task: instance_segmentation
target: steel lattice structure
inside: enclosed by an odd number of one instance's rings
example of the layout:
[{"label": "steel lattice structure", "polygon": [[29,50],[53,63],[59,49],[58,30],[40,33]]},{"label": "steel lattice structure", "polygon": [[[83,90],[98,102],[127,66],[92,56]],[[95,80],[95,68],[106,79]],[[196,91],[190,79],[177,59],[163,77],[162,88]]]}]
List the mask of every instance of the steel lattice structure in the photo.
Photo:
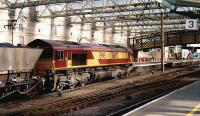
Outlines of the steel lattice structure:
[{"label": "steel lattice structure", "polygon": [[194,13],[194,17],[198,18],[199,8],[186,6],[184,1],[184,5],[177,4],[181,1],[175,1],[174,4],[179,5],[175,10],[173,9],[167,8],[155,0],[38,0],[34,1],[30,0],[13,0],[15,1],[7,0],[0,0],[1,7],[0,8],[2,10],[7,10],[12,13],[17,9],[33,9],[30,10],[32,14],[30,18],[37,21],[41,19],[50,18],[52,19],[60,17],[64,17],[67,25],[79,24],[81,25],[88,24],[92,24],[94,30],[101,28],[106,29],[110,28],[111,29],[116,28],[112,31],[120,32],[120,33],[124,32],[128,35],[134,34],[134,36],[139,35],[147,34],[157,32],[160,30],[160,13],[163,12],[164,14],[164,27],[166,31],[176,30],[180,30],[184,29],[185,19],[190,17],[189,13]]}]

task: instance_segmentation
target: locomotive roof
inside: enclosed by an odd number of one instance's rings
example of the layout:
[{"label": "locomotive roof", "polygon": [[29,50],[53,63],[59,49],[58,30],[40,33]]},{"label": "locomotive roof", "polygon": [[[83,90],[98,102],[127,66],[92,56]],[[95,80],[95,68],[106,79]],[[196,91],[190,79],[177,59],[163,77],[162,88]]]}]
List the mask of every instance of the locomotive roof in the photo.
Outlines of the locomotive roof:
[{"label": "locomotive roof", "polygon": [[84,43],[80,43],[69,41],[53,40],[52,40],[37,39],[33,41],[28,44],[27,46],[31,47],[35,47],[39,46],[40,48],[40,45],[52,47],[54,49],[65,49],[78,50],[82,49],[80,50],[107,50],[112,51],[119,50],[117,51],[121,50],[119,51],[131,50],[126,48],[126,47],[115,45],[98,44],[92,44]]}]

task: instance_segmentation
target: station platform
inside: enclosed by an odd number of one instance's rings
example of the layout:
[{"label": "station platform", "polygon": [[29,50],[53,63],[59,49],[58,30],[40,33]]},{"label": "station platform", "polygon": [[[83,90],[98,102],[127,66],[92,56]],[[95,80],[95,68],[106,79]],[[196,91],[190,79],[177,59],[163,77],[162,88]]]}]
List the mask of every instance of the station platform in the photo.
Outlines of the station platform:
[{"label": "station platform", "polygon": [[199,62],[200,60],[194,59],[190,59],[192,60],[170,60],[166,62],[169,63],[178,63],[191,62]]},{"label": "station platform", "polygon": [[[161,65],[161,63],[153,62],[151,63],[135,63],[134,62],[133,67],[139,67],[148,66]],[[165,64],[166,64],[166,63],[165,62]]]},{"label": "station platform", "polygon": [[[171,67],[175,67],[187,65],[191,64],[200,63],[200,60],[172,60],[164,62],[165,65]],[[133,67],[137,67],[152,66],[161,65],[161,63],[159,62],[134,62],[133,65]]]},{"label": "station platform", "polygon": [[175,91],[168,94],[162,97],[151,102],[125,114],[122,116],[200,116],[200,81],[199,81],[192,84]]}]

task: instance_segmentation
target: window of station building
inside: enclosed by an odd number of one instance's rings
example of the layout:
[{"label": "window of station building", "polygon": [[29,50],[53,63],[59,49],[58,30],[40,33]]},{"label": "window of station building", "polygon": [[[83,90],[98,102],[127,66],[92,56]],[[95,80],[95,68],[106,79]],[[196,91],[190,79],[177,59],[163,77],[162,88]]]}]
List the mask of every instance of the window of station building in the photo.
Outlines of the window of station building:
[{"label": "window of station building", "polygon": [[64,51],[60,50],[58,51],[57,52],[57,60],[64,60]]}]

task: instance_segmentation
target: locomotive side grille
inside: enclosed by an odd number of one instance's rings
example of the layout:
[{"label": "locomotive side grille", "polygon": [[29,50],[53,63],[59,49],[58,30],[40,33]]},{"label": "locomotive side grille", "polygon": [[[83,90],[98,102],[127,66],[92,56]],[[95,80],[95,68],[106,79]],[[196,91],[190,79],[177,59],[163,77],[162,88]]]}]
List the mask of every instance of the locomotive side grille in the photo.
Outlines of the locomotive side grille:
[{"label": "locomotive side grille", "polygon": [[86,63],[87,55],[85,54],[72,54],[72,64],[73,66],[86,65]]}]

